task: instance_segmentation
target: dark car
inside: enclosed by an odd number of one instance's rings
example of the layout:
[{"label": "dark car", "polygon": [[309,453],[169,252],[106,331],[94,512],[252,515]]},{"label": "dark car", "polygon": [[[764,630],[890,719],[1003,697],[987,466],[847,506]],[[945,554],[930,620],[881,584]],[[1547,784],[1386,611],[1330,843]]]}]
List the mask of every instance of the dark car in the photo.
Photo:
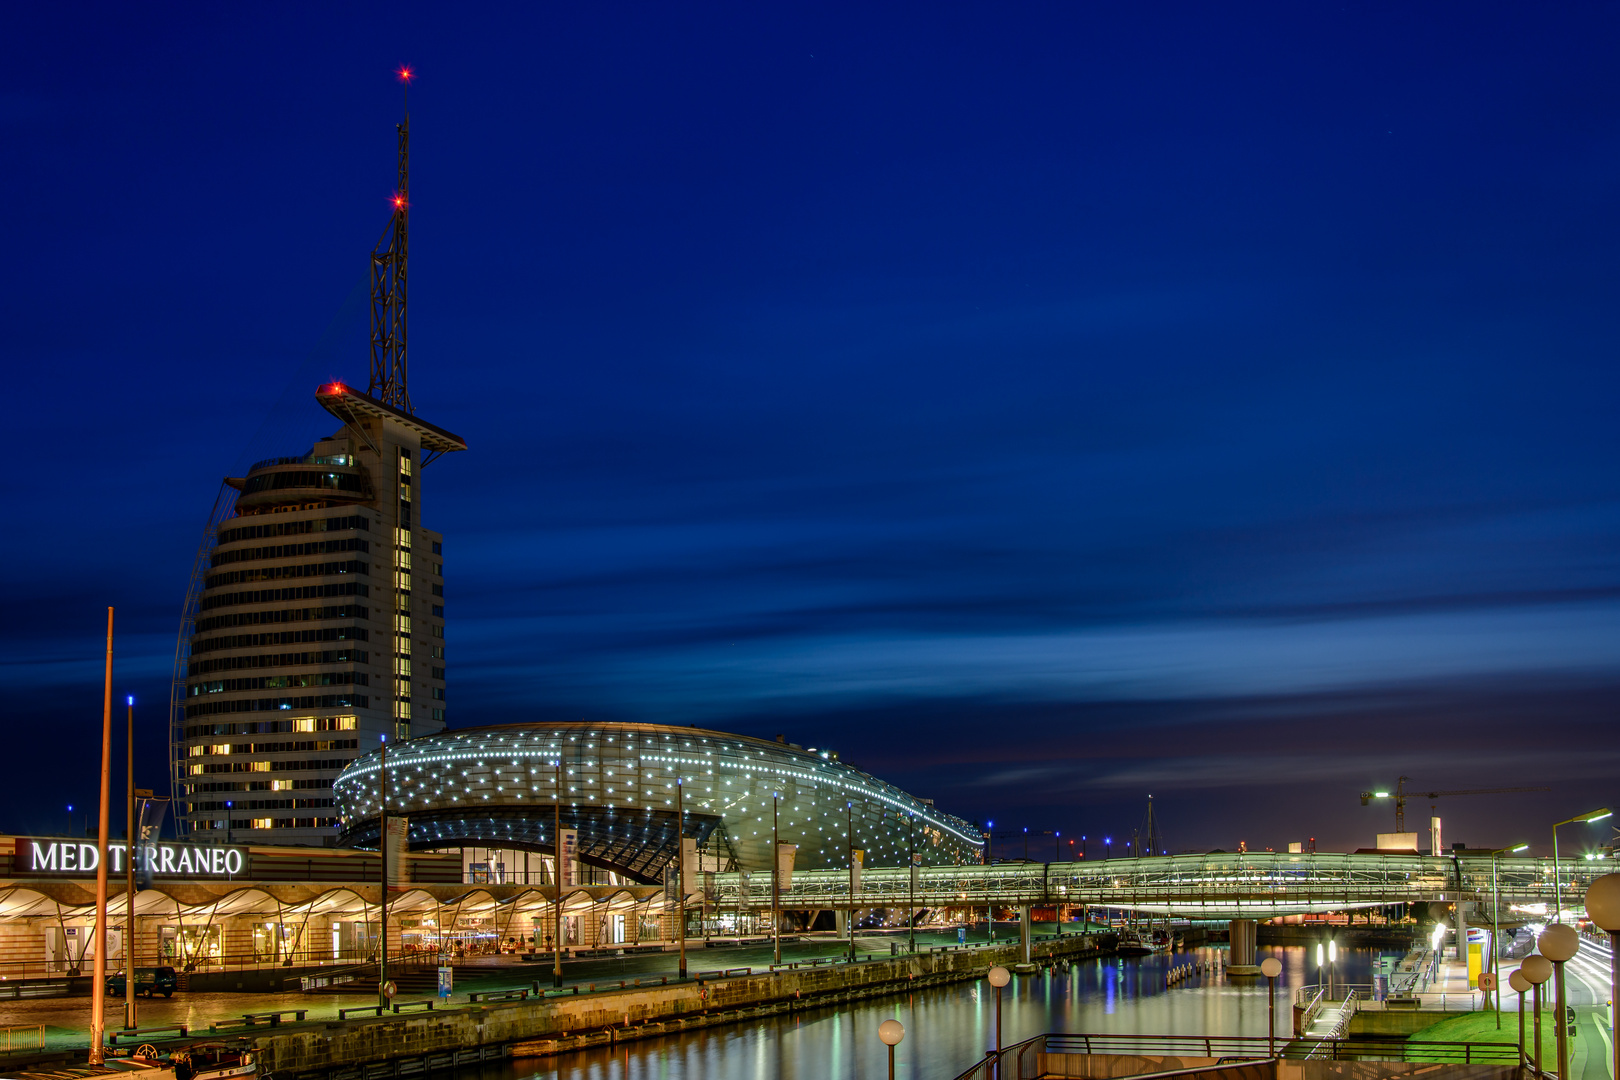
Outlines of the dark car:
[{"label": "dark car", "polygon": [[[175,970],[172,966],[137,968],[135,974],[135,990],[138,995],[143,994],[151,998],[160,992],[166,998],[171,998],[178,987],[178,982]],[[123,997],[126,992],[125,972],[118,972],[107,977],[106,992],[110,997]]]}]

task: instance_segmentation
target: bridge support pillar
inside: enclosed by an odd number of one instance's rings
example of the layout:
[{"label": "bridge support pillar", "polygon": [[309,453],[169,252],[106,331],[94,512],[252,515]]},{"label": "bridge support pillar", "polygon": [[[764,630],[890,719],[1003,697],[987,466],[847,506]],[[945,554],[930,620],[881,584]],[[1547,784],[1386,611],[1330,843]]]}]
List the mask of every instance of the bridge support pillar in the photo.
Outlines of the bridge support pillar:
[{"label": "bridge support pillar", "polygon": [[1032,963],[1031,952],[1031,935],[1032,931],[1031,918],[1031,907],[1028,903],[1020,906],[1020,934],[1021,956],[1022,963],[1026,965]]},{"label": "bridge support pillar", "polygon": [[1257,921],[1250,919],[1233,919],[1229,924],[1230,954],[1228,964],[1228,973],[1237,975],[1258,974],[1259,970],[1256,960]]}]

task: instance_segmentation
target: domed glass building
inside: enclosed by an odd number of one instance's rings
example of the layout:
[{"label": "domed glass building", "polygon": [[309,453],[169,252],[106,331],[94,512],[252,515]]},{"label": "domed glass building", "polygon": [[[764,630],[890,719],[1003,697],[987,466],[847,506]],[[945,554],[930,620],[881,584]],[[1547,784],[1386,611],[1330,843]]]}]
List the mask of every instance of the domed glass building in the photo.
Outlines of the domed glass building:
[{"label": "domed glass building", "polygon": [[[452,730],[392,745],[387,750],[388,813],[408,819],[408,845],[414,850],[478,847],[553,855],[560,783],[561,828],[577,831],[577,860],[626,880],[657,884],[675,854],[678,835],[696,843],[704,870],[769,871],[773,839],[797,847],[792,865],[799,869],[847,868],[849,848],[862,850],[866,866],[963,864],[982,862],[983,836],[977,827],[839,760],[834,752],[689,727],[626,723],[535,723]],[[333,785],[344,844],[366,847],[379,843],[380,751],[372,751],[346,767]]]}]

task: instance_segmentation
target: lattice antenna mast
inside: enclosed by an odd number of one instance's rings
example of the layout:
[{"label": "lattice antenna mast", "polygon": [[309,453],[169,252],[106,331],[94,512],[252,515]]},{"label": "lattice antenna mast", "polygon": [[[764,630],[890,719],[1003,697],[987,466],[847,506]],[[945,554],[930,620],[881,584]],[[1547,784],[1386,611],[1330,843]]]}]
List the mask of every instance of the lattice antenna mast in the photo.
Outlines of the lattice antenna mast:
[{"label": "lattice antenna mast", "polygon": [[409,134],[408,89],[413,73],[407,66],[397,72],[406,93],[402,123],[398,124],[398,178],[390,221],[371,258],[372,313],[371,326],[371,370],[368,395],[406,413],[415,413],[407,390],[407,278],[409,211]]}]

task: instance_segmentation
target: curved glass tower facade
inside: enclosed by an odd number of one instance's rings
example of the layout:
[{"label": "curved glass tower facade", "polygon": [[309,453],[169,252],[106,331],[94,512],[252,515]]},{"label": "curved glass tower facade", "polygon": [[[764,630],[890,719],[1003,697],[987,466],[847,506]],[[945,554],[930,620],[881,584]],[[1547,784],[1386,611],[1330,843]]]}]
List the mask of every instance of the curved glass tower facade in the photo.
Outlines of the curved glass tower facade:
[{"label": "curved glass tower facade", "polygon": [[444,585],[442,536],[421,526],[421,467],[439,454],[466,448],[460,439],[338,383],[320,387],[316,399],[344,425],[304,455],[260,461],[243,477],[226,480],[235,497],[212,529],[188,605],[177,666],[171,735],[177,820],[182,831],[274,844],[333,843],[339,831],[332,782],[363,748],[375,747],[382,734],[401,739],[438,732],[445,727]]},{"label": "curved glass tower facade", "polygon": [[[720,870],[769,871],[774,817],[776,842],[794,846],[792,866],[805,869],[846,867],[851,847],[863,851],[866,866],[938,865],[982,862],[982,834],[976,826],[839,760],[836,753],[702,729],[649,724],[579,723],[505,725],[450,731],[393,746],[387,751],[388,814],[407,818],[410,848],[422,850],[475,844],[553,853],[560,780],[562,829],[576,831],[579,862],[654,882],[674,853],[677,834],[709,852],[704,864]],[[345,843],[377,844],[380,800],[379,754],[373,750],[344,770],[333,789]]]}]

